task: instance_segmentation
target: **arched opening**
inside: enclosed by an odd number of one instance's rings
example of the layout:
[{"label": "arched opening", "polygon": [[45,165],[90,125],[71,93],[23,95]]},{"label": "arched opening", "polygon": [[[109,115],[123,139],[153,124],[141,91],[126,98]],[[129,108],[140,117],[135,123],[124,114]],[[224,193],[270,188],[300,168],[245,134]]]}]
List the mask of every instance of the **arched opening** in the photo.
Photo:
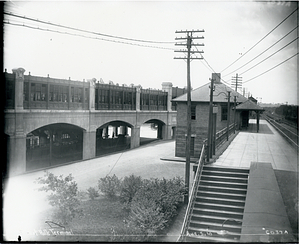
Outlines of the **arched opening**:
[{"label": "arched opening", "polygon": [[57,123],[41,127],[27,134],[26,139],[26,171],[44,168],[82,159],[83,145],[83,129],[79,127],[69,124],[61,123]]},{"label": "arched opening", "polygon": [[103,125],[96,130],[96,156],[99,156],[128,149],[130,149],[131,141],[131,129],[132,125],[122,121],[113,121]]},{"label": "arched opening", "polygon": [[156,119],[152,119],[147,121],[141,126],[140,139],[140,145],[146,144],[159,139],[163,139],[163,128],[162,130],[164,123],[161,121]]}]

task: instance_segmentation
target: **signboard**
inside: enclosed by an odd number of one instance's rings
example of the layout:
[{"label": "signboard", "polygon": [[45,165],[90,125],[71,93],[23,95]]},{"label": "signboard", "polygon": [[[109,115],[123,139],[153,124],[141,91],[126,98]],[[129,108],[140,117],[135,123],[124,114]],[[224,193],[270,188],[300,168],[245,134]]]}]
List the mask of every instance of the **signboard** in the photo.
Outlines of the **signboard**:
[{"label": "signboard", "polygon": [[218,107],[217,106],[213,106],[213,113],[216,114],[218,113]]}]

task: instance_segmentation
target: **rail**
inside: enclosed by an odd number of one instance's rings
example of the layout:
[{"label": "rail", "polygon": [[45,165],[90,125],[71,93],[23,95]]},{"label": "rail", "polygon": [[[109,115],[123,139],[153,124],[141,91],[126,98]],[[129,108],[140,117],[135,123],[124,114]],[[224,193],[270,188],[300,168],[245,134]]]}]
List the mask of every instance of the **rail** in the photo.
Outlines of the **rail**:
[{"label": "rail", "polygon": [[198,161],[198,165],[197,169],[193,183],[191,190],[191,194],[190,195],[188,204],[185,215],[184,220],[180,234],[179,238],[177,239],[177,243],[178,242],[183,238],[187,228],[187,225],[191,216],[192,207],[194,203],[195,199],[195,195],[197,191],[196,189],[198,189],[196,187],[199,183],[203,166],[205,161],[205,144],[203,144],[199,160]]},{"label": "rail", "polygon": [[[265,117],[265,118],[277,131],[287,139],[288,139],[288,141],[292,143],[292,144],[297,150],[299,147],[300,146],[296,143],[297,141],[298,143],[299,138],[298,140],[298,135],[297,135],[294,133],[290,131],[282,126],[281,127],[287,131],[288,131],[293,135],[294,139],[294,140],[289,136],[281,129],[279,128],[280,126],[281,125],[274,120],[272,122],[272,119]],[[296,140],[296,142],[294,141]]]}]

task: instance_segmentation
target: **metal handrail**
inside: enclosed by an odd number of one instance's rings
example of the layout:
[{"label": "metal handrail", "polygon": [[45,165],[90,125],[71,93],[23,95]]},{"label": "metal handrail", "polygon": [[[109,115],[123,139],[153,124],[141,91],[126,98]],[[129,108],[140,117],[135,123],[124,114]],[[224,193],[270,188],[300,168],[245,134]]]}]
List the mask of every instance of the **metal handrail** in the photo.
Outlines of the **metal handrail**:
[{"label": "metal handrail", "polygon": [[204,152],[205,144],[203,144],[199,160],[197,169],[193,183],[191,190],[191,194],[190,195],[188,205],[186,211],[186,212],[181,230],[180,235],[177,240],[178,243],[179,241],[184,234],[187,227],[188,219],[189,219],[192,208],[193,203],[195,198],[194,197],[195,193],[196,195],[196,184],[198,184],[204,162]]}]

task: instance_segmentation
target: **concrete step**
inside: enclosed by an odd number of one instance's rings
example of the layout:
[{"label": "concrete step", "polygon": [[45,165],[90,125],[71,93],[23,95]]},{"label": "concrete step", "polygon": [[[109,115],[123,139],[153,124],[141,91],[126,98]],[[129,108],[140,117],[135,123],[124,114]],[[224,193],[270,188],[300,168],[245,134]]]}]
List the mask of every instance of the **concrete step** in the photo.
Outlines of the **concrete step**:
[{"label": "concrete step", "polygon": [[205,238],[209,241],[212,239],[216,241],[217,240],[219,240],[219,238],[224,238],[231,240],[239,240],[240,238],[240,233],[233,232],[221,230],[216,230],[201,228],[196,228],[190,227],[187,231],[186,236],[190,237],[199,238]]},{"label": "concrete step", "polygon": [[196,202],[194,203],[194,207],[198,209],[202,208],[203,209],[209,209],[213,211],[217,210],[222,211],[224,211],[236,213],[243,213],[244,211],[244,206],[228,205],[221,204],[220,202],[218,203],[203,202],[199,201],[201,202]]},{"label": "concrete step", "polygon": [[190,223],[189,228],[203,228],[211,230],[216,230],[220,231],[223,230],[237,233],[238,235],[239,233],[240,235],[242,226],[233,224],[235,222],[226,222],[223,226],[222,223],[215,223],[207,221],[202,221],[190,220]]},{"label": "concrete step", "polygon": [[246,197],[246,195],[242,194],[228,193],[220,192],[202,191],[197,191],[197,196],[202,197],[209,197],[225,199],[232,200],[240,200],[245,201]]},{"label": "concrete step", "polygon": [[215,216],[227,218],[239,219],[242,220],[243,218],[243,213],[239,212],[228,211],[222,210],[218,210],[214,209],[214,210],[207,208],[198,208],[194,207],[192,213],[198,215],[204,215]]},{"label": "concrete step", "polygon": [[247,184],[248,180],[248,179],[249,178],[245,179],[230,177],[223,177],[211,175],[202,175],[201,178],[201,180],[213,181],[222,182],[240,183]]},{"label": "concrete step", "polygon": [[212,166],[204,165],[203,170],[215,171],[226,172],[234,172],[238,173],[249,174],[250,169],[249,171],[249,169],[236,168],[226,167]]},{"label": "concrete step", "polygon": [[185,242],[192,242],[196,243],[201,242],[207,243],[205,242],[214,242],[227,243],[227,242],[231,243],[235,242],[237,243],[239,242],[239,238],[237,237],[232,238],[234,239],[222,237],[217,237],[201,236],[197,236],[193,235],[195,236],[188,236],[185,238]]},{"label": "concrete step", "polygon": [[199,186],[198,187],[198,191],[216,192],[224,193],[228,193],[237,194],[246,195],[247,191],[246,189],[238,188],[232,189],[234,188],[226,187],[222,187],[206,185],[205,186],[201,185]]},{"label": "concrete step", "polygon": [[222,217],[218,216],[214,216],[202,214],[201,215],[197,214],[194,214],[194,211],[193,214],[191,218],[191,220],[196,221],[201,221],[213,223],[217,223],[221,224],[231,222],[229,223],[234,223],[234,225],[239,226],[243,225],[242,224],[242,219],[232,218]]},{"label": "concrete step", "polygon": [[224,199],[213,197],[196,196],[195,202],[199,203],[203,203],[203,202],[207,203],[211,203],[224,205],[236,207],[237,206],[244,207],[245,203],[246,202],[242,200],[238,200],[232,199],[230,200]]},{"label": "concrete step", "polygon": [[209,179],[202,179],[201,177],[199,186],[211,186],[223,188],[227,188],[242,189],[247,189],[247,183],[240,183],[230,182],[212,181]]},{"label": "concrete step", "polygon": [[247,173],[230,172],[214,171],[207,170],[203,170],[202,173],[202,175],[209,175],[225,177],[242,178],[248,179],[249,174]]}]

